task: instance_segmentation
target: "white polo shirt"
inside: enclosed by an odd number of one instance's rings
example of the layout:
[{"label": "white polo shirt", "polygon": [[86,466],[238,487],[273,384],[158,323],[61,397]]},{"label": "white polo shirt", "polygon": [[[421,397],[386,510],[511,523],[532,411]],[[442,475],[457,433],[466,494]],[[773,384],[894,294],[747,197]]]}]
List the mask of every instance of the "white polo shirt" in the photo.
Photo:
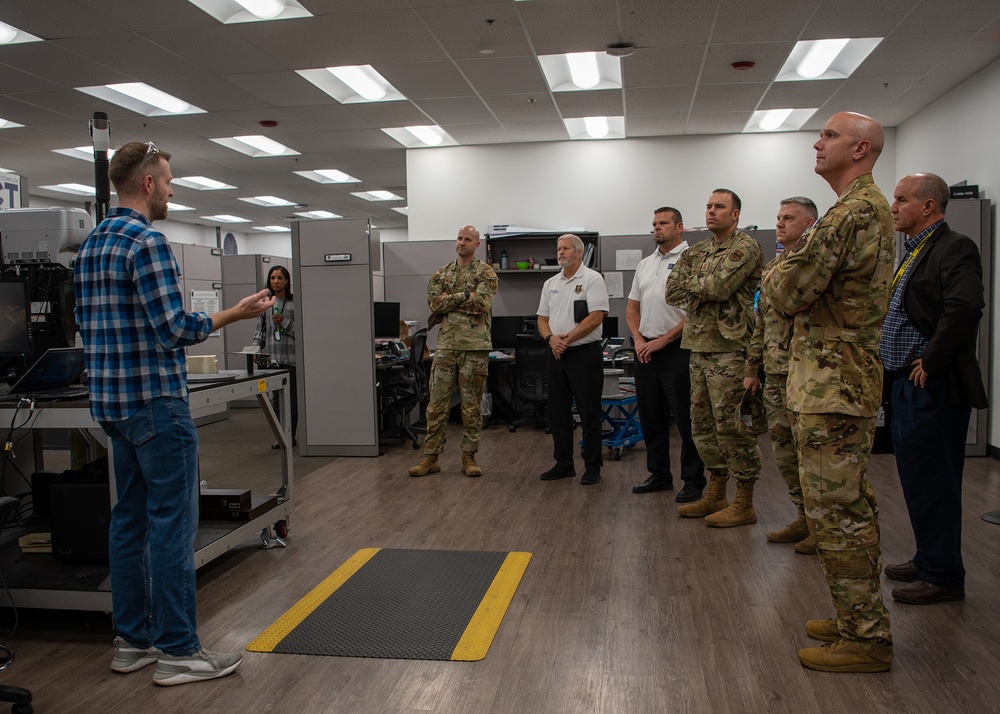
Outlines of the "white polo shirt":
[{"label": "white polo shirt", "polygon": [[[566,334],[575,328],[578,323],[574,318],[574,302],[586,299],[588,313],[596,311],[609,311],[609,297],[603,276],[598,272],[581,265],[571,279],[567,279],[562,271],[545,282],[542,291],[537,315],[548,317],[550,328],[553,334]],[[602,340],[602,326],[598,325],[594,330],[571,343],[571,347]]]},{"label": "white polo shirt", "polygon": [[674,248],[665,254],[661,254],[659,248],[642,260],[637,266],[628,298],[640,303],[640,334],[649,339],[654,339],[665,334],[678,325],[685,317],[685,311],[665,302],[666,281],[681,255],[689,246],[686,241],[682,241]]}]

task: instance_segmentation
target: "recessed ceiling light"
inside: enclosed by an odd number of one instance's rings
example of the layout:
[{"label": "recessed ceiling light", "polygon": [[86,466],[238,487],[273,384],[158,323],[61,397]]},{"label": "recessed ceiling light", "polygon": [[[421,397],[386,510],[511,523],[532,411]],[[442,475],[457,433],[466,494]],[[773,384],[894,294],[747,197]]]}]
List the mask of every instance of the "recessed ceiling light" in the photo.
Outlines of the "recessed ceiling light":
[{"label": "recessed ceiling light", "polygon": [[554,55],[543,55],[538,58],[547,83],[553,92],[598,90],[607,89],[622,89],[622,81],[620,57],[610,55],[606,52],[585,52]]},{"label": "recessed ceiling light", "polygon": [[240,198],[239,200],[261,206],[293,206],[298,204],[275,196],[258,196],[256,197],[252,197]]},{"label": "recessed ceiling light", "polygon": [[403,206],[405,207],[392,207],[391,211],[392,210],[408,216],[408,206]]},{"label": "recessed ceiling light", "polygon": [[235,189],[235,186],[203,176],[185,176],[187,177],[175,178],[172,180],[172,184],[194,189],[199,190],[216,190]]},{"label": "recessed ceiling light", "polygon": [[95,191],[94,187],[76,183],[63,183],[56,185],[48,185],[40,186],[37,188],[77,195],[87,195],[91,196],[95,195]]},{"label": "recessed ceiling light", "polygon": [[291,229],[289,227],[274,225],[267,226],[258,226],[254,227],[254,230],[277,233],[278,232],[290,232]]},{"label": "recessed ceiling light", "polygon": [[169,211],[194,211],[195,208],[172,202],[168,202],[167,206]]},{"label": "recessed ceiling light", "polygon": [[294,171],[295,174],[316,182],[325,184],[348,183],[360,183],[360,180],[342,171],[334,169],[319,169],[312,171]]},{"label": "recessed ceiling light", "polygon": [[24,125],[8,120],[0,118],[0,129],[19,128],[24,126]]},{"label": "recessed ceiling light", "polygon": [[314,16],[300,4],[294,0],[188,0],[194,5],[224,24],[233,24],[310,17]]},{"label": "recessed ceiling light", "polygon": [[405,96],[391,85],[387,80],[370,65],[351,65],[353,66],[330,67],[317,69],[295,70],[299,75],[342,104],[395,101],[406,100]]},{"label": "recessed ceiling light", "polygon": [[343,216],[324,210],[311,210],[313,211],[300,212],[296,212],[295,215],[305,218],[312,219],[327,219],[340,218]]},{"label": "recessed ceiling light", "polygon": [[625,137],[625,125],[623,116],[594,116],[596,117],[569,118],[562,120],[571,138],[575,140],[618,139]]},{"label": "recessed ceiling light", "polygon": [[226,223],[250,223],[251,220],[237,216],[226,214],[218,214],[220,215],[207,216],[203,217],[205,220]]},{"label": "recessed ceiling light", "polygon": [[21,43],[42,41],[42,38],[30,34],[16,28],[4,22],[0,22],[0,45],[18,44]]},{"label": "recessed ceiling light", "polygon": [[383,128],[382,131],[407,148],[415,148],[457,146],[458,144],[442,127],[434,125],[417,125],[404,127]]},{"label": "recessed ceiling light", "polygon": [[352,192],[351,195],[370,201],[386,201],[403,200],[401,197],[388,191],[378,190],[372,190],[374,191],[358,192]]},{"label": "recessed ceiling light", "polygon": [[79,91],[125,108],[145,116],[168,116],[207,113],[204,110],[144,83],[132,82],[97,86],[81,87],[75,88]]},{"label": "recessed ceiling light", "polygon": [[[55,153],[91,162],[94,161],[94,146],[79,146],[74,148],[57,149],[51,150]],[[113,149],[108,149],[108,158],[110,159],[115,153]]]},{"label": "recessed ceiling light", "polygon": [[818,109],[808,108],[759,110],[754,112],[744,128],[742,133],[756,133],[782,131],[798,131]]},{"label": "recessed ceiling light", "polygon": [[293,156],[301,153],[263,135],[248,135],[225,138],[212,138],[211,141],[254,158],[281,156]]},{"label": "recessed ceiling light", "polygon": [[777,82],[845,79],[852,74],[881,42],[884,38],[846,38],[815,40],[797,42],[775,78]]}]

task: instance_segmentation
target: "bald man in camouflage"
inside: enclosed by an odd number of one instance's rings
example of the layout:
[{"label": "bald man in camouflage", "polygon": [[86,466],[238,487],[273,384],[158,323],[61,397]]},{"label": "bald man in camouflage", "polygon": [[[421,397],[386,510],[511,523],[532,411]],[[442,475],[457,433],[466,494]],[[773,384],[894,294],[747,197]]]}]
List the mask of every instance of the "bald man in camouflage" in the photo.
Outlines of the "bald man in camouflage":
[{"label": "bald man in camouflage", "polygon": [[482,423],[482,401],[488,369],[488,355],[491,348],[491,311],[498,284],[496,273],[474,255],[480,244],[480,234],[472,225],[460,228],[456,241],[457,260],[436,271],[428,283],[428,305],[432,312],[433,324],[441,324],[431,371],[427,412],[427,437],[424,444],[425,456],[417,465],[409,469],[409,475],[417,477],[439,472],[438,455],[443,452],[452,395],[457,385],[460,392],[464,430],[462,440],[462,472],[467,476],[481,476],[482,472],[474,456],[478,450]]},{"label": "bald man in camouflage", "polygon": [[872,170],[885,142],[881,125],[860,113],[837,113],[827,121],[816,144],[816,170],[839,196],[837,200],[803,241],[764,277],[762,291],[774,309],[794,316],[786,397],[793,414],[805,513],[816,538],[818,554],[838,615],[833,619],[807,621],[807,635],[828,644],[800,650],[800,662],[810,669],[835,672],[881,672],[890,669],[893,657],[889,618],[881,592],[881,565],[877,501],[865,473],[875,431],[875,416],[881,400],[883,371],[878,354],[882,321],[888,309],[895,248],[893,223],[888,201],[873,181]]}]

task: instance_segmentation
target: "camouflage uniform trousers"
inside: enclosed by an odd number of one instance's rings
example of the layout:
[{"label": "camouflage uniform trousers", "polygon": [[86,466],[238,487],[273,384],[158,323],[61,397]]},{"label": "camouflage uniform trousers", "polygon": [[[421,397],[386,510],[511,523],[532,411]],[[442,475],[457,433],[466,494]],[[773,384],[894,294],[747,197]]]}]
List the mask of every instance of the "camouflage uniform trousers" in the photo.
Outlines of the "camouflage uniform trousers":
[{"label": "camouflage uniform trousers", "polygon": [[692,352],[690,358],[692,436],[706,469],[714,475],[731,475],[739,480],[756,481],[760,471],[760,455],[756,436],[743,433],[736,428],[735,416],[744,393],[745,354],[738,352]]},{"label": "camouflage uniform trousers", "polygon": [[803,507],[803,499],[795,441],[791,423],[793,416],[787,409],[786,394],[787,373],[783,374],[766,373],[763,388],[763,397],[767,413],[768,427],[773,454],[780,474],[786,484],[791,501],[798,508]]},{"label": "camouflage uniform trousers", "polygon": [[839,630],[842,637],[853,642],[888,647],[892,645],[889,617],[881,592],[880,575],[882,567],[879,543],[877,500],[865,473],[874,437],[875,418],[830,414],[795,414],[793,424],[798,451],[805,512],[817,542],[818,555],[835,605]]},{"label": "camouflage uniform trousers", "polygon": [[478,452],[482,422],[482,400],[488,372],[488,351],[438,349],[435,353],[431,371],[429,389],[429,402],[426,410],[427,428],[424,450],[425,454],[438,454],[443,453],[452,396],[456,387],[460,390],[462,418],[464,427],[461,447],[464,452]]}]

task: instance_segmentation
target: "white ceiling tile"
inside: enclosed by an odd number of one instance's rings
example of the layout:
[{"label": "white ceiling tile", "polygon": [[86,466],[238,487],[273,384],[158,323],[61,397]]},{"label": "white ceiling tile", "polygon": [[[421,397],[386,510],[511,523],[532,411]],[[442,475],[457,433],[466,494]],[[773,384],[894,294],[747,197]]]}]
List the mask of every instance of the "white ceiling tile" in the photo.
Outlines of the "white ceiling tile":
[{"label": "white ceiling tile", "polygon": [[867,77],[853,77],[845,80],[841,88],[833,95],[832,100],[838,104],[851,103],[867,106],[884,106],[890,103],[912,85],[920,79],[920,75],[905,75],[901,76],[871,78]]},{"label": "white ceiling tile", "polygon": [[872,12],[872,0],[823,0],[798,39],[803,40],[834,38],[885,37],[913,7],[922,0],[878,0],[878,12]]},{"label": "white ceiling tile", "polygon": [[629,116],[626,121],[626,136],[631,137],[650,137],[676,135],[683,134],[687,119],[687,112],[683,113],[663,113],[656,115]]},{"label": "white ceiling tile", "polygon": [[532,57],[503,57],[492,59],[458,60],[459,67],[480,95],[513,94],[521,94],[531,92],[547,92],[547,87],[536,59]]},{"label": "white ceiling tile", "polygon": [[437,62],[393,63],[384,64],[380,63],[373,67],[405,96],[413,100],[430,98],[475,96],[475,92],[453,62],[449,61]]},{"label": "white ceiling tile", "polygon": [[481,124],[451,124],[444,127],[448,132],[459,144],[466,145],[509,143],[514,141],[503,125],[494,122]]},{"label": "white ceiling tile", "polygon": [[494,116],[480,98],[469,97],[464,98],[427,99],[416,102],[417,106],[437,124],[469,124],[495,121]]},{"label": "white ceiling tile", "polygon": [[694,112],[707,113],[743,110],[754,110],[769,87],[768,83],[748,83],[746,84],[712,84],[699,86],[696,92],[692,107]]},{"label": "white ceiling tile", "polygon": [[561,121],[549,122],[509,122],[504,125],[514,141],[521,142],[530,142],[564,140],[568,140],[569,136],[564,125]]},{"label": "white ceiling tile", "polygon": [[618,16],[622,32],[619,38],[608,41],[630,42],[641,48],[653,46],[702,45],[708,41],[712,26],[713,16],[710,5],[694,2],[665,2],[661,0],[619,0]]},{"label": "white ceiling tile", "polygon": [[743,112],[726,112],[692,113],[688,119],[685,129],[685,134],[707,134],[740,133],[750,118],[752,111]]},{"label": "white ceiling tile", "polygon": [[776,82],[772,84],[758,106],[760,110],[791,108],[801,108],[820,107],[836,93],[846,80],[823,80],[821,81],[784,82]]},{"label": "white ceiling tile", "polygon": [[948,55],[972,37],[971,33],[964,34],[949,34],[934,36],[889,37],[882,41],[854,73],[851,77],[876,77],[886,75],[922,74],[928,72],[938,64]]},{"label": "white ceiling tile", "polygon": [[704,45],[688,45],[680,47],[641,48],[632,55],[622,59],[622,71],[624,86],[628,88],[695,84],[699,77],[706,49]]},{"label": "white ceiling tile", "polygon": [[624,108],[622,90],[603,90],[597,91],[563,92],[554,94],[555,101],[563,118],[574,118],[592,116],[623,116]]},{"label": "white ceiling tile", "polygon": [[520,23],[515,5],[511,2],[474,4],[450,7],[423,8],[418,11],[419,16],[442,44],[449,57],[456,59],[477,58],[481,56],[480,50],[492,49],[491,56],[531,56],[531,46]]},{"label": "white ceiling tile", "polygon": [[571,3],[542,1],[518,3],[517,7],[535,50],[539,55],[602,50],[609,44],[620,41],[617,32],[612,29],[617,27],[617,9],[615,0],[575,0]]},{"label": "white ceiling tile", "polygon": [[650,116],[668,113],[688,113],[694,93],[694,85],[673,87],[648,87],[633,89],[626,89],[624,93],[627,117]]},{"label": "white ceiling tile", "polygon": [[[770,82],[776,76],[793,47],[795,42],[755,43],[738,43],[714,45],[709,48],[701,78],[701,83],[725,83]],[[732,67],[733,62],[751,61],[755,63],[754,68],[747,70],[737,70]]]},{"label": "white ceiling tile", "polygon": [[813,12],[814,2],[747,2],[743,0],[718,0],[716,22],[711,39],[712,43],[740,43],[752,40],[760,42],[783,41],[793,41],[799,38],[803,27]]},{"label": "white ceiling tile", "polygon": [[931,30],[937,33],[952,33],[975,32],[996,21],[1000,12],[996,3],[990,0],[948,0],[947,2],[939,1],[927,1],[915,4],[913,11],[894,30],[895,35],[925,35]]},{"label": "white ceiling tile", "polygon": [[514,121],[522,122],[543,121],[552,121],[560,119],[552,95],[547,92],[541,92],[530,94],[504,95],[495,95],[484,97],[484,101],[498,119],[503,122]]}]

